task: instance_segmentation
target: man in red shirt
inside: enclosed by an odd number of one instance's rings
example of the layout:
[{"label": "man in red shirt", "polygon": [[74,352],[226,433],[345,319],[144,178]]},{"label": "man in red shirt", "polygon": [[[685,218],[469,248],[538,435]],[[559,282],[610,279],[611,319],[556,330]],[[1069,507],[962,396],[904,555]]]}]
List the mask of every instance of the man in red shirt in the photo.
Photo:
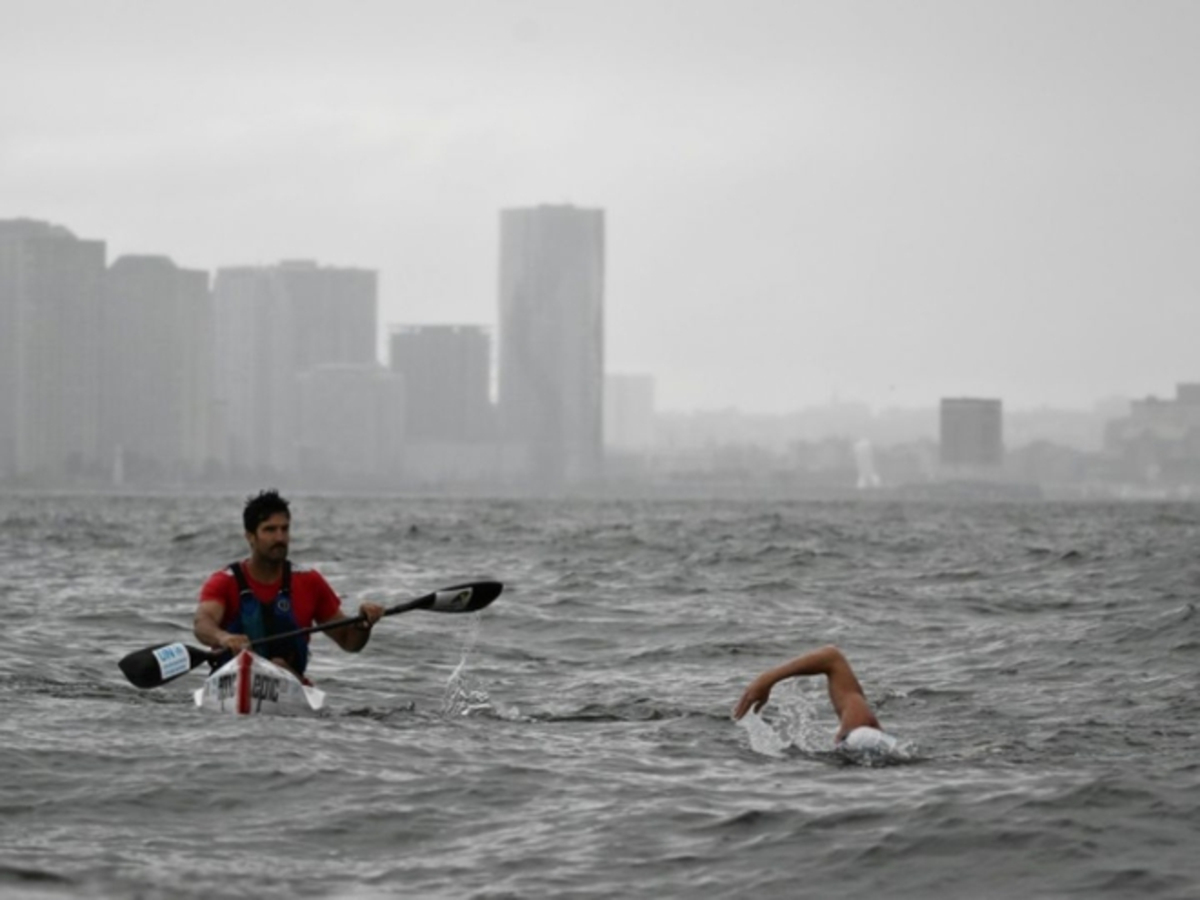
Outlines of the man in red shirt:
[{"label": "man in red shirt", "polygon": [[[275,635],[344,619],[339,598],[317,570],[290,564],[288,557],[290,514],[288,503],[275,490],[261,492],[247,501],[242,517],[251,556],[211,575],[201,589],[193,626],[195,637],[209,647],[226,649],[233,656],[255,641],[257,652],[303,677],[308,659],[308,635],[270,640]],[[347,652],[359,652],[368,644],[371,626],[384,614],[384,606],[364,601],[358,608],[367,621],[328,630],[328,634]]]}]

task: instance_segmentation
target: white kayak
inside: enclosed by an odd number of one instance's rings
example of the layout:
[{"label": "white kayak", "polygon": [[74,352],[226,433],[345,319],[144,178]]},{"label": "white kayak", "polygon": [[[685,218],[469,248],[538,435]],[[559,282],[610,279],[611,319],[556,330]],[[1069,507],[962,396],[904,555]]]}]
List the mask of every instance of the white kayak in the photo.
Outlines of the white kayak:
[{"label": "white kayak", "polygon": [[223,713],[246,715],[311,715],[322,708],[326,694],[315,687],[303,684],[291,671],[247,650],[243,650],[234,658],[210,674],[203,685],[194,695],[196,705],[201,708]]}]

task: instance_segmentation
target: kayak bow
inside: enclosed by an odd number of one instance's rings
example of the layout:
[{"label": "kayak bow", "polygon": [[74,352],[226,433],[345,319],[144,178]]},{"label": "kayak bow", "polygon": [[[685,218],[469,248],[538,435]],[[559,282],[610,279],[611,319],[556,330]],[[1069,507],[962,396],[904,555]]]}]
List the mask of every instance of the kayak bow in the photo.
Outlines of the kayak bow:
[{"label": "kayak bow", "polygon": [[291,671],[245,649],[234,658],[210,674],[202,687],[194,693],[195,706],[211,711],[241,715],[311,715],[322,708],[325,697],[324,692],[312,686],[303,684]]}]

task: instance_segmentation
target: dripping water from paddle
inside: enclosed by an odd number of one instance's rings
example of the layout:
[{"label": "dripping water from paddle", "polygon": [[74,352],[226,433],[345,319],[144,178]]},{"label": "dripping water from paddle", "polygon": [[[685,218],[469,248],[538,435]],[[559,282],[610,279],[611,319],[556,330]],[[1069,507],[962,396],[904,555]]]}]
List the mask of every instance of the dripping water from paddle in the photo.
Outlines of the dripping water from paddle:
[{"label": "dripping water from paddle", "polygon": [[517,711],[502,712],[494,707],[486,687],[468,671],[468,663],[483,631],[483,616],[474,616],[469,620],[461,649],[459,662],[448,678],[440,713],[447,717],[467,717],[479,714],[494,714],[506,718],[515,716]]}]

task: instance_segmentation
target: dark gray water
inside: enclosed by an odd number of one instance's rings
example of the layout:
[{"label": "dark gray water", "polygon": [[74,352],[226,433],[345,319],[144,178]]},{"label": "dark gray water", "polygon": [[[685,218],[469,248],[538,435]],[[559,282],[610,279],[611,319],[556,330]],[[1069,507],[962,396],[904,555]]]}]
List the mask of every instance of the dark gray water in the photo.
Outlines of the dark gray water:
[{"label": "dark gray water", "polygon": [[[347,601],[398,599],[469,579],[497,577],[508,589],[487,612],[472,617],[415,612],[385,620],[362,655],[350,657],[318,634],[311,673],[328,695],[326,715],[308,720],[210,716],[190,705],[201,671],[145,693],[127,684],[115,664],[129,650],[189,635],[195,593],[207,574],[241,554],[240,498],[9,497],[0,499],[0,604],[6,625],[0,684],[0,897],[755,897],[1059,898],[1200,896],[1200,787],[1197,582],[1200,506],[1015,504],[490,502],[293,497],[293,559],[317,565]],[[848,654],[885,726],[909,743],[911,762],[881,767],[851,766],[831,751],[835,722],[820,678],[780,685],[757,728],[732,723],[728,711],[749,679],[764,668],[831,641]]]}]

